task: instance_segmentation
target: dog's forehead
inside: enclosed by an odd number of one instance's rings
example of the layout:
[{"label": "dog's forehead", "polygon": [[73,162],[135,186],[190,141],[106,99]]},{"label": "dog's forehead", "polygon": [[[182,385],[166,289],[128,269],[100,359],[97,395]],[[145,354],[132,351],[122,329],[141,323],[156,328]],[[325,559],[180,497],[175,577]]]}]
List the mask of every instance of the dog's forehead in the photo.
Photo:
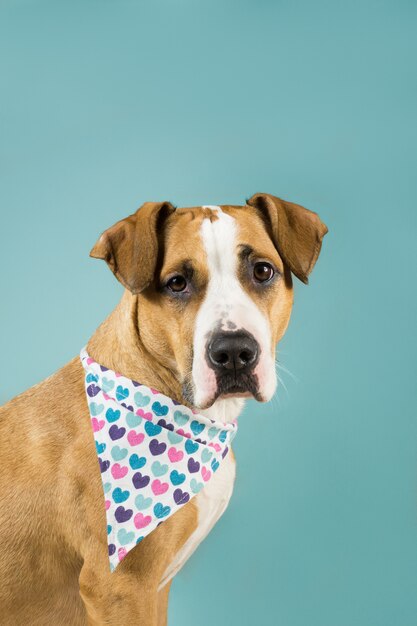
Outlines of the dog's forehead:
[{"label": "dog's forehead", "polygon": [[269,248],[273,246],[264,221],[255,209],[248,206],[226,205],[202,205],[204,206],[178,208],[167,220],[165,231],[165,242],[168,247],[187,247],[195,253],[202,247],[201,235],[203,222],[207,221],[222,229],[222,222],[230,217],[234,220],[235,241],[230,243],[237,244],[241,242],[249,243],[255,241],[262,247]]}]

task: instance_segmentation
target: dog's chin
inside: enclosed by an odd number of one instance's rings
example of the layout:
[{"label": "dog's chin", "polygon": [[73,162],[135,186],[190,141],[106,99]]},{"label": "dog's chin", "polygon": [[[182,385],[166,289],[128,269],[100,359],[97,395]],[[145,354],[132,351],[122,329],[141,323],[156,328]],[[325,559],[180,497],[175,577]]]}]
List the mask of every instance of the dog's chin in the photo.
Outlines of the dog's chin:
[{"label": "dog's chin", "polygon": [[251,375],[239,380],[228,378],[220,378],[217,382],[216,390],[208,397],[206,396],[202,401],[195,405],[196,408],[201,409],[208,409],[219,399],[254,399],[260,402],[264,402],[266,400],[258,388],[258,384],[255,376]]}]

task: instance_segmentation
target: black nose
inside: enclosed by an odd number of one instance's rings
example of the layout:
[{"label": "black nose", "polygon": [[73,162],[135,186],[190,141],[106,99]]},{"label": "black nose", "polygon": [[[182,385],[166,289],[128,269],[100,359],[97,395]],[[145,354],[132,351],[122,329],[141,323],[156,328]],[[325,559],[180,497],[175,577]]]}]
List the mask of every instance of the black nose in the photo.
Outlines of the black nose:
[{"label": "black nose", "polygon": [[236,331],[234,332],[224,332],[216,334],[210,342],[207,349],[209,363],[211,368],[217,371],[232,370],[238,371],[251,369],[257,361],[258,357],[258,345],[255,339],[248,333],[244,331]]}]

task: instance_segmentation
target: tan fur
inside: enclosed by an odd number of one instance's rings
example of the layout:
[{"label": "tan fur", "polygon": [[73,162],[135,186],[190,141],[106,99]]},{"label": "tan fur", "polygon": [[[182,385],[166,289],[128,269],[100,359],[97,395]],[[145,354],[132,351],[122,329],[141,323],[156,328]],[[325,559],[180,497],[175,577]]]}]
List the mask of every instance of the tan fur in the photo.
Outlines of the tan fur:
[{"label": "tan fur", "polygon": [[[78,356],[52,376],[0,408],[0,455],[2,460],[0,522],[0,623],[13,626],[28,625],[50,626],[95,624],[165,626],[169,585],[158,593],[157,589],[165,570],[197,525],[197,510],[192,500],[131,550],[111,575],[108,564],[106,522],[101,482],[84,387],[83,369]],[[101,238],[93,250],[94,255],[105,259],[116,274],[136,294],[126,290],[119,305],[94,334],[88,345],[89,354],[100,363],[182,402],[182,384],[191,368],[191,342],[194,320],[204,295],[208,278],[205,259],[198,233],[202,218],[213,215],[208,208],[174,209],[168,203],[147,203],[145,213],[158,231],[155,236],[149,228],[144,240],[137,223],[138,214],[129,217],[129,226],[119,225]],[[284,275],[270,294],[261,297],[243,283],[247,290],[271,320],[275,343],[283,335],[289,320],[292,302],[292,286],[290,274],[256,207],[222,207],[236,218],[239,226],[239,242],[251,244],[261,259],[271,259]],[[161,281],[178,271],[186,260],[192,260],[200,291],[194,301],[185,307],[164,297],[159,288]],[[151,241],[146,264],[147,277],[145,282],[136,278],[130,251],[120,234],[127,227],[132,246],[138,236],[143,245]],[[123,258],[115,258],[120,241],[124,241]],[[163,226],[157,227],[157,213],[165,211]],[[140,258],[146,259],[145,247]]]}]

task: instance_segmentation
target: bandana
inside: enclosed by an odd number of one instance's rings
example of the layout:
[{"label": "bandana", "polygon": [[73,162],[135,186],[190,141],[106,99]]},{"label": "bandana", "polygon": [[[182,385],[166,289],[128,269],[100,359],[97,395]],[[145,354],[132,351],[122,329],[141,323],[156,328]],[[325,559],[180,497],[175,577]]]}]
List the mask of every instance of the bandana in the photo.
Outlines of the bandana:
[{"label": "bandana", "polygon": [[155,390],[123,376],[98,364],[83,349],[80,355],[85,371],[85,386],[95,444],[102,480],[106,512],[110,568],[111,572],[133,547],[204,488],[226,456],[237,429],[237,422],[227,423],[214,421],[175,401]]}]

